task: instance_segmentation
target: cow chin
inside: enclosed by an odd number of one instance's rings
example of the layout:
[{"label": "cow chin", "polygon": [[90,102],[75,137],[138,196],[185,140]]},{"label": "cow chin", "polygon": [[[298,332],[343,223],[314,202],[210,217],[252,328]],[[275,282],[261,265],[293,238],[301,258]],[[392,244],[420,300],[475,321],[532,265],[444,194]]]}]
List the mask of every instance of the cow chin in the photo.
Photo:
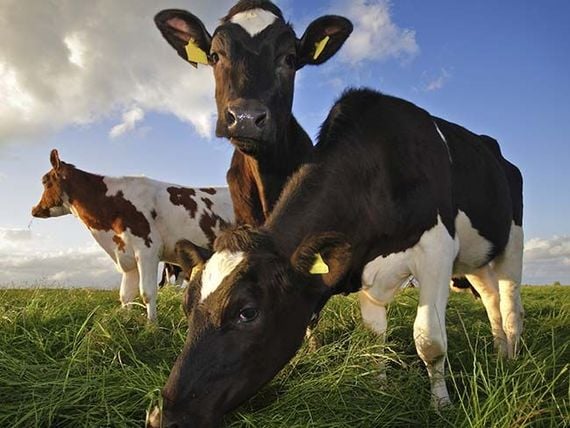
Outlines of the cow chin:
[{"label": "cow chin", "polygon": [[256,157],[262,156],[268,144],[262,141],[248,138],[236,137],[231,137],[230,140],[232,144],[242,153],[247,156]]}]

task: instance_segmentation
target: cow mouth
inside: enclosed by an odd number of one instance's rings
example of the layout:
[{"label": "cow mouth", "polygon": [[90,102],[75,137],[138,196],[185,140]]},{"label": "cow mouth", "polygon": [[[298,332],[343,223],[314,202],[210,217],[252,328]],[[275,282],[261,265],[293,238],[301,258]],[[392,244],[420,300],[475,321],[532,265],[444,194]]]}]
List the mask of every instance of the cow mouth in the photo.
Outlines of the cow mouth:
[{"label": "cow mouth", "polygon": [[238,150],[246,155],[252,156],[258,154],[261,150],[262,145],[263,147],[263,141],[254,139],[242,137],[231,137],[230,141]]}]

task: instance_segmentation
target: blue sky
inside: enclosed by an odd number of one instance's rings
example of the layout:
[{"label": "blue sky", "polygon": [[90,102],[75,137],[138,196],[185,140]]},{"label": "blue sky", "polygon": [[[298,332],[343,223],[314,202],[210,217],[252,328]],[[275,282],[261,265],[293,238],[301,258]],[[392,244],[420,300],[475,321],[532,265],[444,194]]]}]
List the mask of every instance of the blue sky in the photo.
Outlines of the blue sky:
[{"label": "blue sky", "polygon": [[[161,38],[151,19],[160,8],[183,7],[203,18],[211,32],[233,1],[144,1],[36,2],[32,0],[5,0],[0,6],[0,19],[8,17],[0,30],[0,132],[0,197],[5,208],[0,211],[0,284],[48,282],[65,285],[118,285],[120,276],[81,224],[73,216],[31,222],[30,210],[42,194],[41,177],[49,168],[49,150],[58,147],[62,158],[88,171],[111,175],[144,175],[161,180],[192,186],[223,184],[232,149],[227,142],[211,136],[215,112],[211,71],[205,66],[196,70],[184,63]],[[327,12],[349,16],[356,26],[352,37],[338,55],[322,67],[307,67],[298,73],[294,109],[296,117],[313,138],[335,98],[348,86],[367,86],[410,100],[432,113],[498,139],[506,156],[521,168],[525,181],[526,283],[570,282],[570,195],[567,169],[570,158],[570,79],[567,72],[570,65],[570,3],[563,1],[476,1],[313,1],[287,0],[277,2],[300,36],[310,21]]]}]

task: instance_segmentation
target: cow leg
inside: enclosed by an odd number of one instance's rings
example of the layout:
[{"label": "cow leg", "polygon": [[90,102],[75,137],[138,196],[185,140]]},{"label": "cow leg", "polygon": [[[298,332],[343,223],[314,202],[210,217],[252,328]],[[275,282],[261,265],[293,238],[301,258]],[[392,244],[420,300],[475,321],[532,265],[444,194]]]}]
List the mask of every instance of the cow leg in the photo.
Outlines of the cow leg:
[{"label": "cow leg", "polygon": [[121,284],[120,289],[120,300],[123,308],[130,309],[132,303],[136,297],[138,293],[139,275],[137,268],[135,268],[127,272],[123,272]]},{"label": "cow leg", "polygon": [[451,278],[453,263],[458,251],[458,245],[448,233],[444,226],[440,223],[435,228],[424,234],[414,249],[413,274],[420,284],[419,291],[419,300],[416,318],[414,324],[414,340],[418,354],[425,364],[430,378],[433,405],[437,408],[450,404],[450,400],[445,381],[445,362],[447,350],[447,339],[445,321],[445,312],[449,294],[449,285]]},{"label": "cow leg", "polygon": [[158,285],[157,286],[158,268],[158,257],[153,255],[140,255],[137,258],[137,265],[140,277],[139,282],[139,291],[143,301],[146,306],[148,320],[155,323],[157,315],[156,305]]},{"label": "cow leg", "polygon": [[524,238],[522,227],[512,225],[509,240],[506,248],[503,254],[496,259],[494,263],[494,268],[499,281],[500,303],[500,310],[502,317],[503,327],[507,340],[507,349],[509,358],[515,358],[519,351],[519,343],[522,332],[524,312],[521,296],[522,265]]},{"label": "cow leg", "polygon": [[480,296],[487,313],[490,323],[494,340],[495,348],[501,356],[507,356],[507,339],[503,327],[500,307],[499,288],[497,279],[494,270],[490,265],[486,265],[472,274],[466,275],[468,279]]},{"label": "cow leg", "polygon": [[[379,336],[381,346],[383,347],[385,341],[387,326],[387,315],[384,303],[374,298],[366,291],[361,291],[359,294],[360,307],[363,321],[365,325]],[[386,372],[386,366],[384,360],[380,364],[380,373],[379,377],[381,381],[385,381],[387,379]]]}]

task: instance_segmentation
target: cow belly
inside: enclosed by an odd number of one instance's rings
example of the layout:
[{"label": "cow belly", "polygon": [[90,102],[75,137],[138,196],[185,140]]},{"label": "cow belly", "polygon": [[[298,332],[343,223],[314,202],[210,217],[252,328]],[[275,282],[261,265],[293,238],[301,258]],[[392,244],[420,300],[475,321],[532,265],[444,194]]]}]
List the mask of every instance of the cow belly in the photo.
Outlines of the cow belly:
[{"label": "cow belly", "polygon": [[365,265],[362,276],[362,289],[378,304],[386,305],[391,302],[395,294],[408,278],[412,275],[418,279],[423,277],[424,281],[437,283],[440,276],[447,277],[448,283],[451,270],[451,265],[457,254],[457,246],[438,215],[438,222],[432,229],[425,231],[415,245],[401,252],[378,257]]},{"label": "cow belly", "polygon": [[459,252],[454,264],[453,276],[462,276],[466,274],[471,273],[490,261],[489,258],[494,246],[478,232],[473,226],[469,218],[463,211],[459,211],[455,220],[456,232],[456,236],[459,246]]}]

